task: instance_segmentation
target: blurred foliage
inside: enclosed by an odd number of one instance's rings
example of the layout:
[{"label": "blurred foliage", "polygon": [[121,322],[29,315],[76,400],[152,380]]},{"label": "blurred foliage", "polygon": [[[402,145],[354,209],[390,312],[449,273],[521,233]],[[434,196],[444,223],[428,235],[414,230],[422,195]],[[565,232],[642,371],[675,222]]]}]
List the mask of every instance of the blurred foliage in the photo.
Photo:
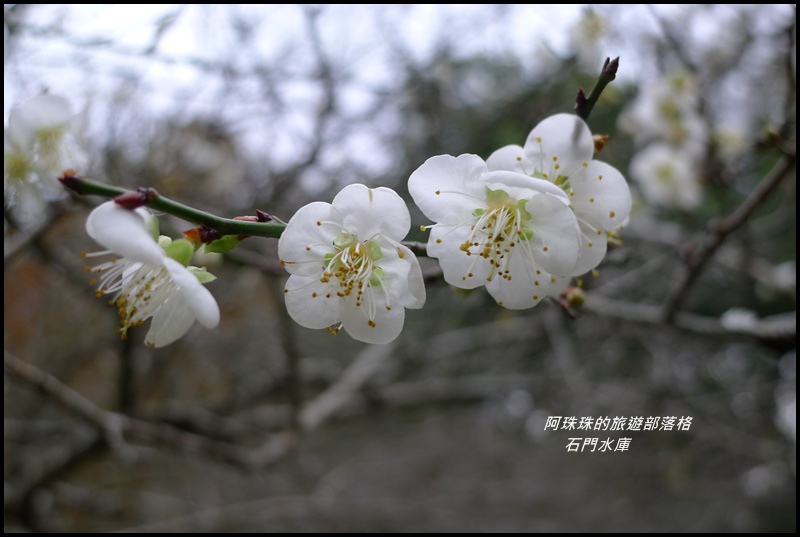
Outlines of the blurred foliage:
[{"label": "blurred foliage", "polygon": [[[593,132],[611,135],[600,158],[626,172],[637,147],[634,135],[618,128],[618,119],[647,83],[680,66],[695,74],[706,126],[743,124],[744,149],[729,158],[710,142],[702,163],[705,203],[691,211],[655,207],[641,198],[634,182],[635,214],[598,271],[583,282],[586,293],[630,308],[628,316],[598,305],[571,317],[554,302],[521,313],[500,309],[483,290],[465,294],[445,286],[433,260],[421,260],[430,281],[425,309],[409,312],[401,338],[383,350],[294,325],[284,312],[275,241],[250,238],[227,256],[202,259],[220,279],[209,285],[222,310],[222,324],[214,332],[195,327],[186,338],[162,350],[144,348],[142,328],[119,342],[114,308],[95,298],[78,252],[98,249],[84,233],[84,220],[94,200],[58,199],[42,214],[11,218],[15,200],[5,202],[4,346],[7,353],[37,366],[103,408],[253,451],[288,432],[298,443],[265,468],[244,467],[178,441],[131,439],[120,447],[93,424],[5,371],[4,459],[6,531],[596,531],[796,531],[795,331],[762,337],[725,333],[718,321],[730,308],[748,309],[761,318],[796,311],[795,168],[743,226],[725,241],[692,284],[682,309],[715,325],[661,323],[636,311],[657,312],[684,271],[684,261],[712,223],[734,212],[786,151],[795,155],[796,19],[793,5],[596,6],[560,23],[554,43],[531,29],[523,48],[513,27],[551,17],[533,4],[442,8],[435,19],[421,6],[173,6],[156,15],[137,15],[119,36],[85,32],[75,25],[78,7],[8,4],[4,7],[6,108],[43,89],[70,96],[90,114],[94,162],[86,176],[126,187],[149,186],[181,202],[230,218],[263,210],[285,220],[310,200],[329,201],[345,183],[392,187],[410,201],[404,182],[430,155],[472,153],[485,157],[504,144],[523,144],[532,126],[551,114],[572,111],[578,88],[590,89],[604,57],[621,55],[620,78],[609,86],[588,121]],[[691,431],[635,432],[627,453],[567,453],[568,431],[544,432],[547,416],[692,416]],[[306,429],[299,421],[331,388],[362,374],[333,415]],[[412,206],[412,240],[424,240],[422,215]],[[161,226],[175,237],[190,225],[167,216]],[[422,38],[419,20],[435,29]]]}]

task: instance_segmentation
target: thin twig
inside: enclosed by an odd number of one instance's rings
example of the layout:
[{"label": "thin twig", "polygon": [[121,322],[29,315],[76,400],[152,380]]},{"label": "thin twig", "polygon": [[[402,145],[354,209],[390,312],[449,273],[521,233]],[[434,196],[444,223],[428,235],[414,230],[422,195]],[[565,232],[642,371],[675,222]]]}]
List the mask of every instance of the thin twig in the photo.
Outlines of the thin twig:
[{"label": "thin twig", "polygon": [[666,322],[672,321],[683,303],[693,283],[700,274],[705,264],[728,236],[739,228],[745,223],[758,207],[781,182],[789,171],[795,166],[796,154],[790,154],[780,159],[772,169],[741,204],[727,217],[723,220],[712,224],[705,238],[687,259],[684,271],[679,281],[665,301],[662,309],[661,318]]},{"label": "thin twig", "polygon": [[665,38],[668,42],[676,56],[687,70],[692,73],[697,73],[697,68],[693,61],[692,61],[684,48],[681,44],[681,40],[668,28],[662,16],[658,14],[652,4],[646,4],[647,7],[656,21]]},{"label": "thin twig", "polygon": [[392,344],[366,347],[348,367],[334,384],[306,405],[300,417],[300,423],[305,431],[311,431],[317,428],[328,419],[336,414],[349,403],[354,395],[358,395],[367,384],[381,369],[388,360],[394,348]]},{"label": "thin twig", "polygon": [[240,466],[251,467],[257,463],[264,465],[272,462],[231,444],[217,441],[201,435],[186,432],[169,425],[148,422],[103,409],[70,387],[64,384],[50,374],[4,350],[4,367],[9,373],[35,387],[67,409],[75,413],[94,425],[104,433],[108,442],[112,445],[122,445],[126,436],[132,439],[168,446],[187,452],[208,454]]},{"label": "thin twig", "polygon": [[576,114],[586,122],[593,108],[606,86],[611,82],[615,80],[619,65],[619,57],[614,59],[606,58],[600,74],[595,84],[588,97],[584,94],[583,89],[580,89],[576,98],[575,109]]},{"label": "thin twig", "polygon": [[[689,313],[677,313],[671,323],[677,328],[698,334],[714,336],[745,336],[768,340],[778,340],[796,338],[796,311],[767,317],[760,319],[746,327],[733,328],[724,326],[719,318],[697,315]],[[601,316],[640,324],[665,325],[660,306],[618,301],[589,293],[581,310],[595,313]]]}]

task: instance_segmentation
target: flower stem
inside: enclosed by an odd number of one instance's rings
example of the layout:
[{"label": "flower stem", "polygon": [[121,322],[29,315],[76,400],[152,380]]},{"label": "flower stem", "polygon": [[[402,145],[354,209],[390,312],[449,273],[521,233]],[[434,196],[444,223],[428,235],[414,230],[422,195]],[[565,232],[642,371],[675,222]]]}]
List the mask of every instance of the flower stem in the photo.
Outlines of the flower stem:
[{"label": "flower stem", "polygon": [[616,78],[616,74],[619,66],[619,57],[614,59],[606,58],[604,65],[594,87],[588,97],[584,93],[583,89],[580,89],[576,98],[575,109],[576,114],[586,122],[593,108],[606,86]]},{"label": "flower stem", "polygon": [[[285,222],[276,219],[265,222],[246,220],[222,218],[177,202],[159,194],[151,188],[134,191],[81,178],[72,170],[67,170],[59,178],[60,182],[71,191],[82,196],[93,195],[108,198],[116,198],[122,195],[129,195],[142,200],[142,204],[154,209],[174,216],[217,232],[220,237],[227,235],[240,236],[251,236],[271,238],[279,238],[287,226]],[[401,241],[417,256],[427,257],[426,244],[412,241]],[[262,218],[265,213],[261,213],[257,218]]]},{"label": "flower stem", "polygon": [[[177,202],[159,194],[151,189],[154,195],[147,197],[146,205],[150,208],[170,214],[189,222],[215,230],[222,236],[227,235],[241,235],[278,238],[286,227],[285,223],[277,221],[259,222],[222,218]],[[59,179],[65,187],[82,196],[91,195],[113,198],[125,194],[135,194],[135,192],[121,188],[84,179],[74,174],[65,172]]]}]

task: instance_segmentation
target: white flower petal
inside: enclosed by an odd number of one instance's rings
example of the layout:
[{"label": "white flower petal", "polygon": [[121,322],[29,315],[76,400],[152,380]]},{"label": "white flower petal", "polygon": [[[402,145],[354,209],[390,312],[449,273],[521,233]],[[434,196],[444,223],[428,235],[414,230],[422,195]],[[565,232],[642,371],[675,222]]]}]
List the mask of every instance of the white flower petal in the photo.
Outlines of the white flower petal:
[{"label": "white flower petal", "polygon": [[30,128],[34,130],[46,129],[52,127],[66,124],[74,115],[70,104],[68,100],[60,96],[49,94],[43,94],[31,98],[20,107],[20,114],[19,119],[23,122]]},{"label": "white flower petal", "polygon": [[585,122],[577,116],[572,114],[557,114],[547,118],[538,124],[530,133],[524,146],[525,153],[539,173],[547,174],[545,178],[554,181],[558,175],[569,177],[578,170],[584,163],[592,160],[594,152],[594,143],[591,132]]},{"label": "white flower petal", "polygon": [[182,295],[176,294],[171,296],[167,301],[163,303],[151,320],[151,326],[145,339],[145,343],[149,346],[159,348],[170,344],[184,336],[194,323],[195,318],[191,311],[187,308]]},{"label": "white flower petal", "polygon": [[[381,249],[385,256],[379,261],[379,266],[384,274],[384,280],[391,286],[391,304],[399,304],[406,308],[419,309],[424,305],[426,297],[425,289],[420,266],[416,256],[406,247],[402,245],[394,246],[390,245]],[[397,293],[401,289],[408,292]]]},{"label": "white flower petal", "polygon": [[404,246],[397,247],[405,256],[404,258],[410,265],[407,282],[409,295],[403,295],[402,303],[406,308],[415,309],[419,309],[424,306],[426,299],[426,291],[419,261],[411,250]]},{"label": "white flower petal", "polygon": [[156,265],[160,264],[165,255],[164,251],[160,248],[148,230],[146,222],[141,212],[128,210],[109,200],[96,208],[90,213],[86,225],[87,234],[103,246],[120,256],[145,263]]},{"label": "white flower petal", "polygon": [[404,324],[405,312],[404,307],[392,307],[387,310],[385,296],[381,293],[374,293],[374,303],[369,306],[374,309],[374,314],[371,320],[368,315],[367,304],[356,307],[353,299],[342,302],[341,319],[344,330],[354,339],[371,344],[386,344],[396,339],[402,330]]},{"label": "white flower petal", "polygon": [[573,280],[572,277],[559,277],[551,276],[551,283],[550,288],[548,292],[548,296],[553,297],[557,297],[563,293],[568,288],[571,286]]},{"label": "white flower petal", "polygon": [[630,214],[632,201],[629,187],[623,175],[613,167],[600,161],[591,161],[581,172],[569,180],[572,190],[571,203],[576,215],[591,226],[604,232],[619,228]]},{"label": "white flower petal", "polygon": [[285,284],[285,300],[288,313],[299,324],[307,328],[316,329],[326,328],[340,321],[340,304],[343,300],[337,296],[331,285],[320,281],[321,272],[316,275],[291,275]]},{"label": "white flower petal", "polygon": [[531,199],[535,193],[544,193],[561,199],[562,203],[569,204],[569,199],[566,194],[561,188],[546,180],[534,178],[524,174],[510,171],[495,171],[485,174],[482,178],[488,188],[495,190],[503,190],[512,197],[518,200],[523,199]]},{"label": "white flower petal", "polygon": [[410,214],[405,202],[397,193],[390,189],[383,187],[371,189],[361,184],[353,184],[346,187],[339,192],[332,202],[333,207],[340,211],[343,216],[343,225],[345,230],[358,236],[361,241],[370,240],[376,235],[380,234],[395,240],[402,240],[407,235],[410,228]]},{"label": "white flower petal", "polygon": [[323,268],[325,255],[334,252],[333,241],[342,231],[341,221],[343,216],[330,204],[322,202],[314,202],[299,209],[289,221],[278,242],[278,254],[286,270],[291,274],[305,275],[320,274]]},{"label": "white flower petal", "polygon": [[541,267],[532,262],[523,255],[521,250],[515,250],[506,268],[510,271],[511,279],[496,277],[486,284],[487,291],[499,304],[509,309],[525,309],[533,307],[548,295],[551,283],[551,276]]},{"label": "white flower petal", "polygon": [[203,325],[207,328],[215,328],[220,322],[220,313],[218,305],[210,291],[185,267],[167,256],[163,261],[173,280],[180,290],[184,303],[193,316]]},{"label": "white flower petal", "polygon": [[7,153],[23,153],[25,154],[33,152],[35,139],[33,129],[26,123],[19,107],[14,107],[9,113],[8,127],[4,131],[4,151]]},{"label": "white flower petal", "polygon": [[476,254],[468,255],[461,248],[470,238],[472,232],[469,225],[475,220],[471,220],[466,225],[452,226],[438,224],[432,228],[430,237],[427,246],[428,255],[438,259],[441,268],[446,282],[456,287],[464,289],[473,289],[485,285],[491,272],[491,266],[488,259]]},{"label": "white flower petal", "polygon": [[529,175],[533,173],[534,168],[533,164],[525,154],[524,149],[518,145],[507,145],[493,152],[486,161],[487,166],[489,171],[501,171],[499,170],[513,171]]},{"label": "white flower petal", "polygon": [[582,275],[597,267],[606,255],[608,242],[606,234],[602,231],[598,234],[596,229],[583,222],[579,221],[579,225],[581,230],[581,241],[580,252],[577,264],[573,272],[574,276]]},{"label": "white flower petal", "polygon": [[528,242],[530,246],[533,258],[544,270],[557,276],[568,276],[572,275],[578,260],[580,244],[580,231],[574,213],[557,198],[546,194],[535,196],[527,203],[526,207],[531,216],[529,224],[533,231],[533,236]]},{"label": "white flower petal", "polygon": [[460,219],[464,215],[470,215],[475,208],[485,208],[485,185],[480,182],[481,176],[487,172],[486,164],[479,156],[465,154],[458,157],[443,155],[431,157],[410,175],[408,185],[409,191],[415,202],[425,216],[435,222],[455,223],[452,218]]}]

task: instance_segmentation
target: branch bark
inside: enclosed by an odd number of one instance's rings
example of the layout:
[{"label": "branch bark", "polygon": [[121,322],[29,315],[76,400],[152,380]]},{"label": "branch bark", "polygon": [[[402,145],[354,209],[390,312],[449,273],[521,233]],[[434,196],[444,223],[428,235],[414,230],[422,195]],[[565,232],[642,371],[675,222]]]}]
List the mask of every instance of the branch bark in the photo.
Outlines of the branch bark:
[{"label": "branch bark", "polygon": [[664,303],[661,315],[662,319],[667,322],[673,321],[678,311],[683,304],[693,283],[697,279],[706,263],[730,234],[737,230],[747,221],[757,208],[776,188],[796,163],[796,153],[782,157],[750,194],[730,215],[721,221],[712,224],[704,239],[700,241],[699,245],[687,259],[684,271],[680,279]]}]

